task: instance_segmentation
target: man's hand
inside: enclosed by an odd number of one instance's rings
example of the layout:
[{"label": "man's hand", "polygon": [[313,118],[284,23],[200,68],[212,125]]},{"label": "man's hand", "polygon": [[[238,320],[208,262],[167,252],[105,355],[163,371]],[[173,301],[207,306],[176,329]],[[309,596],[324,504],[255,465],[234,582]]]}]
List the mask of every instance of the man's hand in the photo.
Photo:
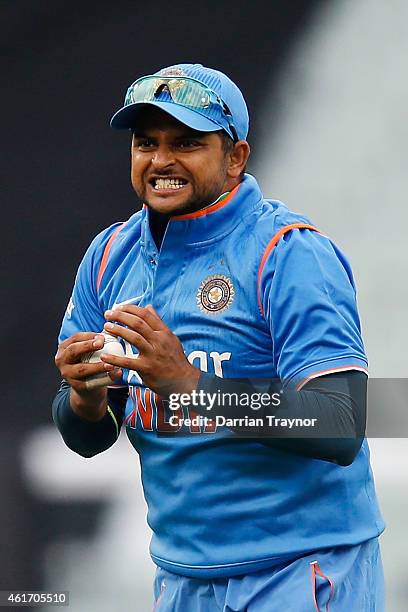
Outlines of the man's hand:
[{"label": "man's hand", "polygon": [[103,335],[91,332],[78,332],[61,343],[55,357],[55,363],[61,374],[71,387],[70,401],[72,409],[80,416],[90,421],[96,421],[104,416],[106,409],[106,387],[91,389],[87,389],[85,379],[93,375],[103,372],[107,372],[113,381],[121,377],[121,373],[112,365],[104,362],[88,364],[81,361],[82,355],[101,349],[104,345],[104,339]]},{"label": "man's hand", "polygon": [[196,388],[201,372],[189,363],[185,355],[180,341],[163,322],[157,313],[151,305],[144,308],[133,305],[122,305],[105,312],[105,317],[108,321],[104,327],[112,335],[119,336],[137,348],[139,352],[139,357],[120,357],[102,354],[101,359],[107,364],[121,368],[136,370],[142,378],[144,384],[164,398],[173,393],[190,393]]}]

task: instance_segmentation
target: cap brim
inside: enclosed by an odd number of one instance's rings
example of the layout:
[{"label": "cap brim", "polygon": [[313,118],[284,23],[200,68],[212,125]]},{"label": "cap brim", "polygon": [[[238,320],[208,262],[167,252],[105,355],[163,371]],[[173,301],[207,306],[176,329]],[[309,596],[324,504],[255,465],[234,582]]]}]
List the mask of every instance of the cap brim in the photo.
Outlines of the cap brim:
[{"label": "cap brim", "polygon": [[111,119],[110,124],[112,128],[119,129],[133,129],[138,125],[143,113],[141,112],[147,107],[154,106],[164,111],[182,123],[196,130],[207,132],[215,131],[223,129],[228,131],[227,128],[204,116],[192,110],[172,102],[156,101],[154,102],[141,102],[129,105],[118,110]]}]

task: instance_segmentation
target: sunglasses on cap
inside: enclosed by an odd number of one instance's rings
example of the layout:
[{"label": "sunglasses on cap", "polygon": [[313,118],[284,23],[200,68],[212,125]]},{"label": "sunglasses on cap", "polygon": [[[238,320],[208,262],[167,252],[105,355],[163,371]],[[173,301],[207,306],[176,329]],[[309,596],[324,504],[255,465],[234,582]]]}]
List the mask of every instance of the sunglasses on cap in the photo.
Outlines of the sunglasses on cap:
[{"label": "sunglasses on cap", "polygon": [[152,75],[143,77],[137,80],[128,88],[125,100],[125,106],[136,103],[146,103],[156,101],[162,92],[167,92],[170,96],[173,102],[187,108],[195,111],[206,117],[213,119],[218,125],[219,113],[226,119],[230,134],[236,143],[239,139],[232,121],[232,116],[230,111],[227,106],[215,92],[208,88],[200,82],[190,77],[167,77]]}]

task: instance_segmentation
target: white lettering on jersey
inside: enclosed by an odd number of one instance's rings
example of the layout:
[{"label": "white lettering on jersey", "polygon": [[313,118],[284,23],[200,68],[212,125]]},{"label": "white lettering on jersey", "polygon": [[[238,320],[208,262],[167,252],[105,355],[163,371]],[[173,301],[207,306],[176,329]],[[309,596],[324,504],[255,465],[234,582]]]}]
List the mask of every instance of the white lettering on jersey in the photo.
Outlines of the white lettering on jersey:
[{"label": "white lettering on jersey", "polygon": [[73,299],[72,295],[67,305],[66,312],[67,318],[70,318],[75,307],[73,300]]},{"label": "white lettering on jersey", "polygon": [[[195,350],[190,353],[187,357],[188,361],[193,365],[194,365],[204,372],[208,372],[208,356],[205,351]],[[231,352],[219,353],[213,350],[209,355],[213,362],[214,374],[220,377],[223,377],[223,373],[222,362],[230,360],[231,356]],[[136,370],[132,370],[130,369],[128,373],[127,380],[128,384],[131,384],[132,379],[135,378],[137,384],[143,385],[142,379]],[[134,353],[132,349],[132,345],[128,342],[124,340],[125,352],[126,356],[133,359],[137,359],[139,355]],[[199,363],[194,364],[195,360]]]},{"label": "white lettering on jersey", "polygon": [[223,377],[222,364],[223,361],[228,360],[231,358],[231,352],[225,352],[221,354],[217,353],[219,352],[212,351],[209,356],[213,359],[214,369],[215,374],[220,377]]},{"label": "white lettering on jersey", "polygon": [[204,372],[208,372],[208,362],[207,355],[205,351],[195,350],[197,351],[192,351],[188,356],[187,358],[191,365],[194,365],[194,361],[197,359],[199,363],[198,366],[199,369]]},{"label": "white lettering on jersey", "polygon": [[[128,384],[131,384],[132,379],[135,378],[137,384],[143,385],[143,382],[140,376],[136,370],[133,370],[129,369],[127,380]],[[132,349],[132,345],[124,339],[125,352],[125,356],[136,360],[139,356],[140,355],[135,355]]]},{"label": "white lettering on jersey", "polygon": [[[193,366],[196,359],[198,362],[197,367],[204,372],[208,372],[208,356],[206,352],[199,350],[195,350],[190,353],[187,357],[188,360]],[[212,359],[215,373],[218,377],[223,377],[222,362],[231,359],[231,352],[225,352],[221,354],[213,350],[210,354],[210,358]]]}]

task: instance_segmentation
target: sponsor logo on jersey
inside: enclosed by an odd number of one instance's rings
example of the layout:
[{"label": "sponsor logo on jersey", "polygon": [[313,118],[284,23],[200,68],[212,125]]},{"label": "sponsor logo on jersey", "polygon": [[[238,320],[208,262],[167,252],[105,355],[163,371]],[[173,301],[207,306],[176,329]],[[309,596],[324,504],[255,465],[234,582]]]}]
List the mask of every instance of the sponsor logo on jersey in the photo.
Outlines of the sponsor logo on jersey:
[{"label": "sponsor logo on jersey", "polygon": [[235,293],[232,282],[228,277],[221,275],[207,277],[200,285],[196,298],[197,304],[201,311],[210,314],[218,314],[224,311],[232,304]]},{"label": "sponsor logo on jersey", "polygon": [[73,298],[71,297],[68,303],[66,310],[66,314],[67,318],[71,318],[72,313],[75,307],[73,300]]}]

